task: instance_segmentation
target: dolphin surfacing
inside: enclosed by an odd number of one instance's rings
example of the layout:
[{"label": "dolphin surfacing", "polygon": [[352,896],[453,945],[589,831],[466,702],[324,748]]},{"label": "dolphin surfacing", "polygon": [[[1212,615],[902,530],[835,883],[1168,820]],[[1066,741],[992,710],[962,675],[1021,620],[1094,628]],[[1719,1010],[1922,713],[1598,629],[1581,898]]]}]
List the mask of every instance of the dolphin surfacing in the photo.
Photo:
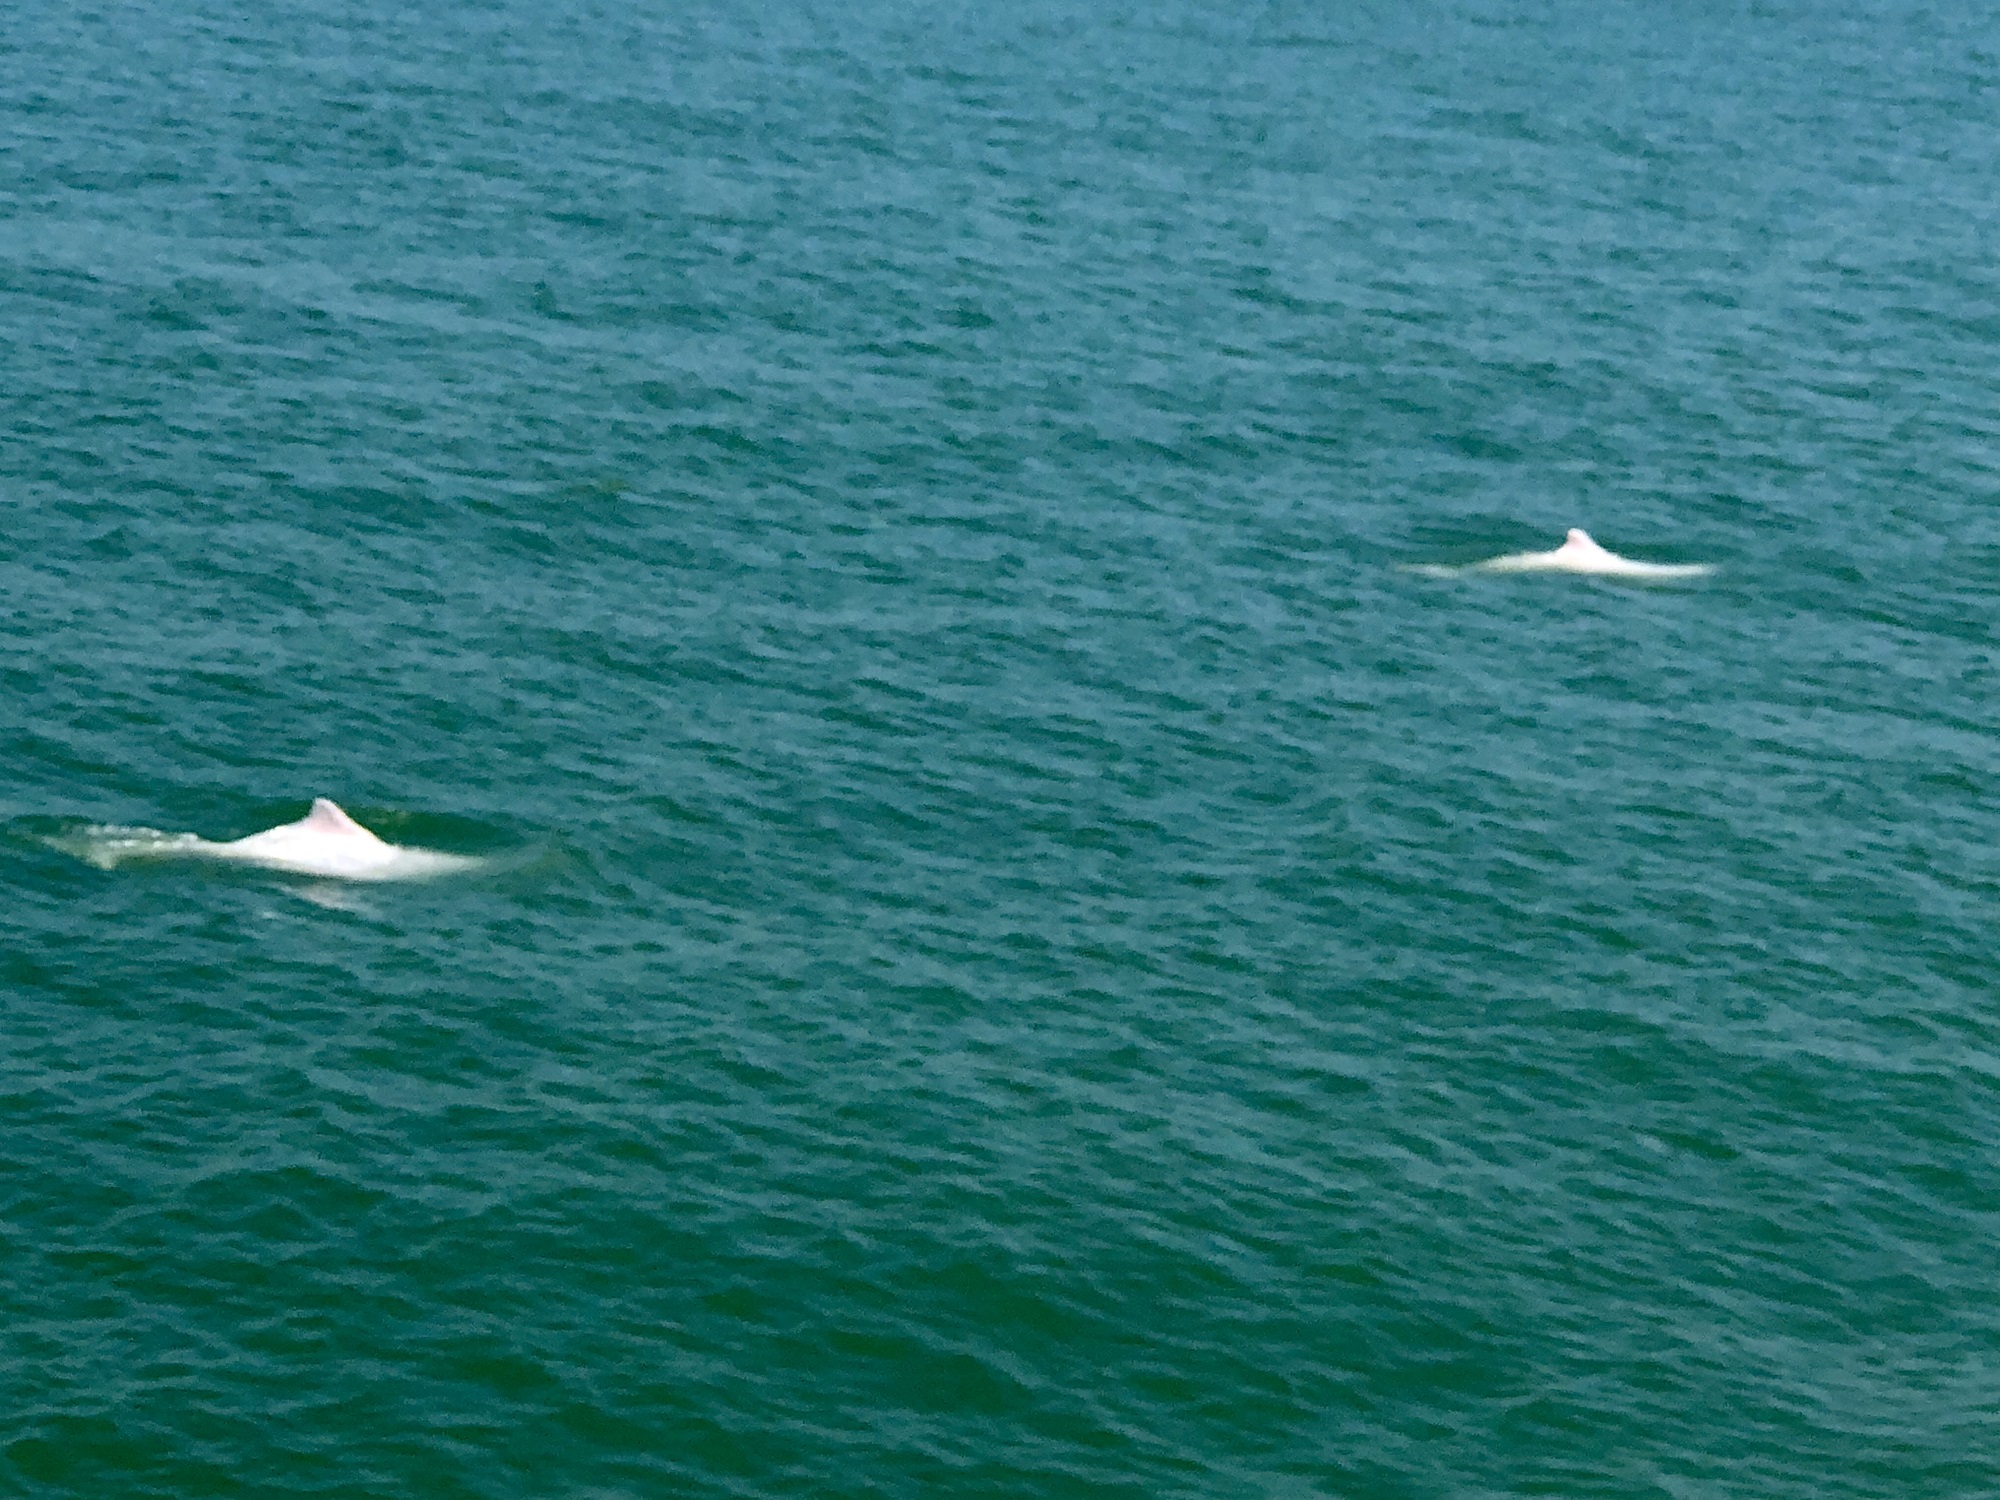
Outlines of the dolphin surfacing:
[{"label": "dolphin surfacing", "polygon": [[1463,571],[1494,573],[1551,572],[1634,579],[1670,579],[1703,576],[1714,571],[1708,564],[1659,564],[1624,558],[1605,549],[1580,528],[1571,528],[1561,546],[1550,551],[1514,553],[1475,563]]},{"label": "dolphin surfacing", "polygon": [[133,859],[199,858],[248,865],[298,874],[370,882],[422,879],[472,868],[483,862],[472,857],[389,844],[359,824],[330,799],[316,798],[305,818],[232,841],[212,842],[189,833],[168,834],[148,829],[94,828],[58,843],[101,869],[110,869]]}]

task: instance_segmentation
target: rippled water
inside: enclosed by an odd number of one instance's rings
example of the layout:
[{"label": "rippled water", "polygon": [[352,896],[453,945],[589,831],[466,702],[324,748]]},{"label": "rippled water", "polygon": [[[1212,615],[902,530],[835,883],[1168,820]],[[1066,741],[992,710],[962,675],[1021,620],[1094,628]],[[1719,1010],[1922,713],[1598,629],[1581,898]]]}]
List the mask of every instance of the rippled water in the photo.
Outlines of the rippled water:
[{"label": "rippled water", "polygon": [[[256,12],[203,1],[16,13],[0,31],[0,414],[0,881],[1,1489],[99,1496],[1975,1496],[1995,1488],[2000,1370],[1994,633],[1999,47],[1973,7],[1528,5],[828,7],[286,4]],[[474,874],[371,888],[206,863],[88,864],[75,841],[97,825],[233,838],[297,817],[324,794],[389,840],[485,858]],[[1574,524],[1621,553],[1718,569],[1673,585],[1412,571],[1553,544]]]}]

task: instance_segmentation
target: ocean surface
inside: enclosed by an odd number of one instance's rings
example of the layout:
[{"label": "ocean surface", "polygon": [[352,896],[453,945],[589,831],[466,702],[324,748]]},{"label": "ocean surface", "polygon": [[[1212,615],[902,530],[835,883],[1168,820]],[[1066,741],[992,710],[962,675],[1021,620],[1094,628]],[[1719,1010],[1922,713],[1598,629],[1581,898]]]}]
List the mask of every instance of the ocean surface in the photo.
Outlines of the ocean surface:
[{"label": "ocean surface", "polygon": [[[885,3],[107,3],[10,11],[0,44],[0,1493],[33,1497],[1200,1497],[1972,1497],[2000,1489],[2000,33],[1965,3]],[[81,859],[104,827],[227,840],[300,817],[319,795],[390,840],[481,861],[431,880],[365,886],[203,861]],[[1717,569],[1671,585],[1435,570],[1557,541],[1573,525],[1625,555]]]}]

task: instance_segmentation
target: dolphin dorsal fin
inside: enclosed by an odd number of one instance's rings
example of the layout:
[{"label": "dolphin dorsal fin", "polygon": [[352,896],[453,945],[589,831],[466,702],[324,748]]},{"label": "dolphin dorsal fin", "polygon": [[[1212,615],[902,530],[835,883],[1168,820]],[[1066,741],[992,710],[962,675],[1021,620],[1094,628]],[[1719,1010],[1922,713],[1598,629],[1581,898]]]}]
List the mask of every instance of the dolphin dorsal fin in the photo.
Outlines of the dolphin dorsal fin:
[{"label": "dolphin dorsal fin", "polygon": [[366,835],[367,831],[358,824],[336,804],[326,798],[315,798],[308,815],[303,821],[304,825],[320,832],[331,834]]},{"label": "dolphin dorsal fin", "polygon": [[1566,535],[1565,546],[1583,549],[1596,549],[1597,545],[1587,532],[1580,528],[1570,528]]}]

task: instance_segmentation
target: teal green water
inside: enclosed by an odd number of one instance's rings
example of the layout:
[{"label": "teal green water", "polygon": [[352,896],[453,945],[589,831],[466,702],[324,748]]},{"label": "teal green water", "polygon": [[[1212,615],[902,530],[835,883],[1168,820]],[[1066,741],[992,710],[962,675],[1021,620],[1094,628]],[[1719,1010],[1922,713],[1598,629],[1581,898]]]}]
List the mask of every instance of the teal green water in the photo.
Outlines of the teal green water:
[{"label": "teal green water", "polygon": [[[0,1491],[37,1497],[1970,1497],[2000,1490],[1997,679],[2000,46],[1974,6],[1613,4],[816,6],[389,5],[380,0],[142,6],[18,10],[0,28],[0,748]],[[63,850],[94,824],[237,836],[296,817],[323,794],[392,840],[491,858],[473,874],[373,887],[186,862],[95,868]],[[1411,572],[1554,542],[1575,524],[1622,553],[1719,569],[1675,586]]]}]

